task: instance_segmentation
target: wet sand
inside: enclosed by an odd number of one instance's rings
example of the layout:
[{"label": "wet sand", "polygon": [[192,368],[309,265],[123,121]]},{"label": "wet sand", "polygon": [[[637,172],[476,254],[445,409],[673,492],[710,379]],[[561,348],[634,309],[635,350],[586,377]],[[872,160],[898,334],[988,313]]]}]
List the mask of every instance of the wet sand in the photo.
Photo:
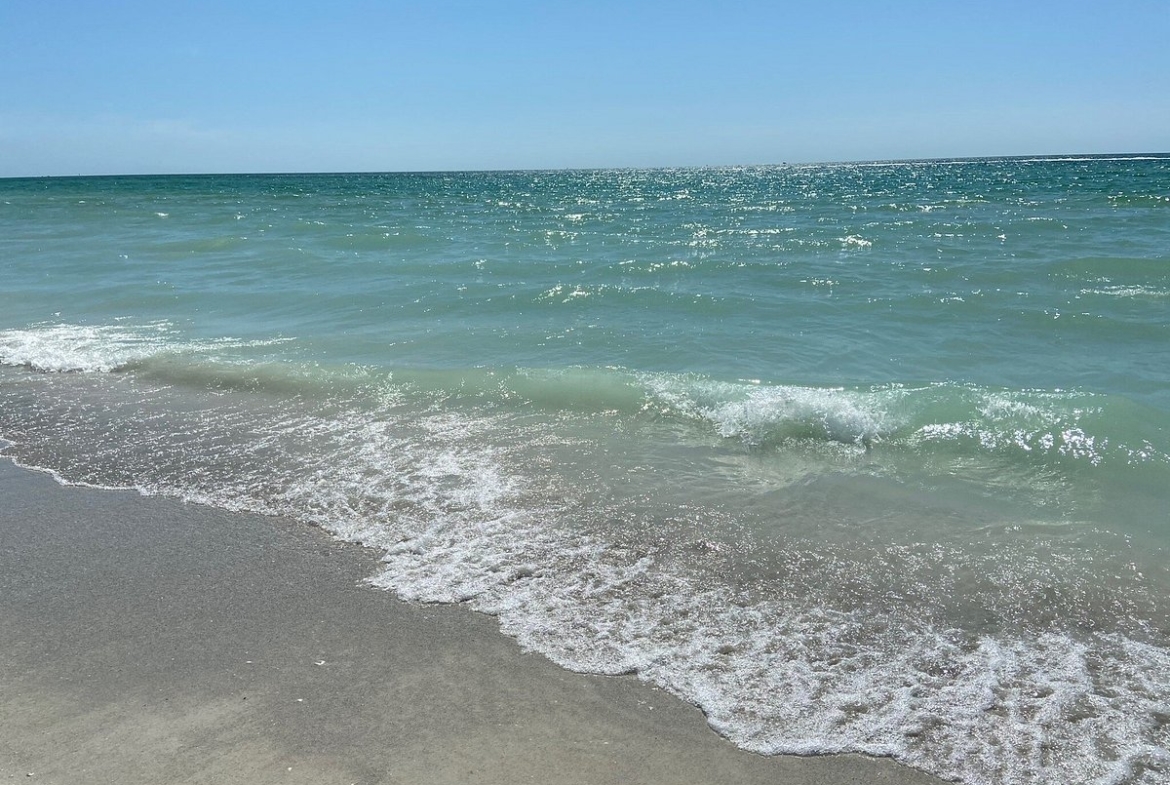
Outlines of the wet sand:
[{"label": "wet sand", "polygon": [[860,757],[768,758],[741,751],[709,730],[699,710],[633,679],[588,676],[564,671],[500,634],[493,619],[457,607],[411,605],[362,583],[377,566],[377,553],[334,542],[321,532],[288,520],[233,513],[125,492],[61,487],[51,477],[0,463],[0,781],[59,783],[314,783],[501,783],[688,783],[915,784],[941,781],[887,761]]}]

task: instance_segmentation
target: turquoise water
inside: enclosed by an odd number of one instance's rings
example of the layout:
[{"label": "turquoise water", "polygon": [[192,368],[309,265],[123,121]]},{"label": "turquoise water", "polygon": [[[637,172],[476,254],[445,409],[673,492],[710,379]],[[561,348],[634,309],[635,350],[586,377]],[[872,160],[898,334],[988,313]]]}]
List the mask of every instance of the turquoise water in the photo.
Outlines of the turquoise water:
[{"label": "turquoise water", "polygon": [[9,455],[72,482],[135,488],[225,507],[288,515],[385,551],[384,570],[370,580],[413,600],[469,603],[527,646],[574,670],[635,674],[702,706],[714,728],[745,748],[767,753],[869,752],[969,783],[1165,782],[1170,774],[1170,561],[1170,155],[642,171],[157,177],[0,180],[0,428]]}]

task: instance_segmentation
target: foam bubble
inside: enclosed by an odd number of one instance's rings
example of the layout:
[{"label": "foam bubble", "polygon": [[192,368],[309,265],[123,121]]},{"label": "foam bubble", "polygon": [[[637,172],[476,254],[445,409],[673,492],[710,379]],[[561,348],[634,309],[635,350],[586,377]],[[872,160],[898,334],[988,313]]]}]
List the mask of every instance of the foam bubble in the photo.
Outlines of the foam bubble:
[{"label": "foam bubble", "polygon": [[136,327],[118,324],[91,326],[65,324],[41,325],[29,329],[0,331],[0,362],[7,365],[23,366],[36,370],[50,372],[110,372],[164,350],[175,341],[170,323],[156,322]]},{"label": "foam bubble", "polygon": [[754,385],[658,374],[640,377],[650,396],[648,406],[711,422],[722,436],[737,439],[754,446],[790,439],[826,440],[846,445],[870,445],[894,425],[883,399],[900,394],[894,387],[879,393],[847,390],[840,388],[821,388],[784,385]]},{"label": "foam bubble", "polygon": [[47,324],[35,325],[29,328],[0,331],[0,364],[25,367],[42,372],[59,373],[73,372],[110,373],[163,354],[183,352],[210,352],[233,348],[266,346],[281,343],[286,339],[245,341],[229,337],[203,342],[185,340],[169,321],[156,321],[138,324],[122,323],[101,325]]},{"label": "foam bubble", "polygon": [[1098,295],[1132,299],[1145,298],[1153,298],[1158,299],[1170,297],[1170,290],[1142,285],[1126,286],[1116,285],[1097,288],[1088,288],[1079,290],[1081,295]]},{"label": "foam bubble", "polygon": [[[451,538],[390,552],[385,572],[373,581],[419,600],[468,602],[475,609],[498,616],[504,631],[567,668],[588,672],[635,675],[702,707],[712,727],[744,748],[764,754],[862,753],[893,758],[940,776],[978,784],[1056,785],[1116,781],[1155,783],[1168,773],[1164,732],[1150,733],[1170,695],[1164,676],[1170,664],[1166,650],[1116,635],[1091,635],[1081,641],[1064,634],[971,637],[959,630],[940,629],[909,614],[853,613],[778,601],[747,602],[719,586],[705,588],[654,559],[586,538],[566,542],[532,526],[512,519],[494,521],[470,541]],[[516,568],[493,567],[495,578],[485,580],[484,562]]]}]

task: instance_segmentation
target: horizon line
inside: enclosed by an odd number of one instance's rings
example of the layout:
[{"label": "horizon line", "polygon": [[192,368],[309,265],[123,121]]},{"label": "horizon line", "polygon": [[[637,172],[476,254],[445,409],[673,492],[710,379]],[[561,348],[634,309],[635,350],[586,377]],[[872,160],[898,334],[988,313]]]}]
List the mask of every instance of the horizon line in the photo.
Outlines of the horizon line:
[{"label": "horizon line", "polygon": [[1170,151],[1079,153],[1045,153],[998,155],[952,156],[913,158],[829,160],[824,161],[739,164],[710,164],[639,166],[532,167],[467,169],[331,170],[239,171],[195,171],[139,172],[18,175],[0,175],[0,180],[71,179],[131,177],[313,176],[382,175],[518,174],[525,173],[705,170],[784,168],[805,168],[835,166],[874,166],[908,164],[956,164],[995,161],[1047,162],[1101,160],[1170,160]]}]

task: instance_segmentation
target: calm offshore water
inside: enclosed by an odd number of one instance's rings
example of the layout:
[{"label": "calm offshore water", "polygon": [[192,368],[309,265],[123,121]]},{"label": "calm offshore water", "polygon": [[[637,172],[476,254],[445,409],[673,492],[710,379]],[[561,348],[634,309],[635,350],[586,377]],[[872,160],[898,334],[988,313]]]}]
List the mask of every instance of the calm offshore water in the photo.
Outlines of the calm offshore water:
[{"label": "calm offshore water", "polygon": [[288,515],[386,551],[384,570],[371,581],[413,600],[466,603],[492,615],[523,644],[574,670],[635,674],[702,706],[714,728],[745,748],[767,753],[869,752],[969,783],[1167,783],[1170,766],[1170,155],[695,170],[0,180],[0,432],[7,454],[71,482],[133,488],[226,507]]}]

